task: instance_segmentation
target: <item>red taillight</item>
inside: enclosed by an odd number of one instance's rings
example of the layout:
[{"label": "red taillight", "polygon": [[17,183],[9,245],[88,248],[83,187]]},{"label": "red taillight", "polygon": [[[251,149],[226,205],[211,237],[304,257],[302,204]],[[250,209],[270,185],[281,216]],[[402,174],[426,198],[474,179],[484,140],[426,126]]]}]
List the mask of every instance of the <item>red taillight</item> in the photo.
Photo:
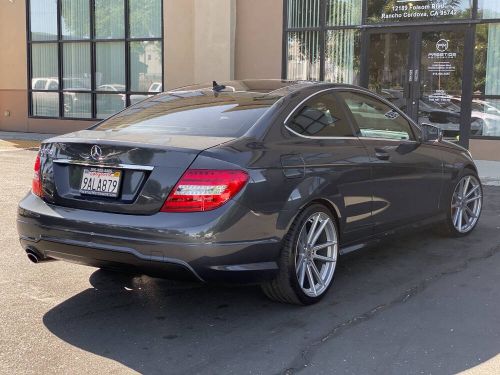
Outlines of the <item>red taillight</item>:
[{"label": "red taillight", "polygon": [[207,211],[215,209],[221,206],[238,193],[248,181],[248,176],[246,172],[238,170],[187,170],[173,189],[167,198],[161,210],[163,212],[192,212]]},{"label": "red taillight", "polygon": [[32,181],[32,193],[40,197],[42,196],[41,176],[40,171],[41,164],[39,155],[37,155],[34,166],[34,173]]}]

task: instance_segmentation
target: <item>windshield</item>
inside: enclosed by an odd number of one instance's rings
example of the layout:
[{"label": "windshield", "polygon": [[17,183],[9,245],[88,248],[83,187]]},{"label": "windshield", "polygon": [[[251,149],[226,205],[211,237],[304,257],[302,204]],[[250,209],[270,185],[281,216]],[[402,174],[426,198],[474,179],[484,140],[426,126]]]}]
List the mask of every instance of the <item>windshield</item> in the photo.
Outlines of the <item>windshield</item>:
[{"label": "windshield", "polygon": [[244,134],[280,97],[250,92],[231,92],[215,93],[211,90],[199,90],[197,91],[175,92],[158,95],[150,99],[141,102],[116,115],[96,126],[93,130],[108,131],[147,132],[159,132],[163,134],[204,136],[215,137],[238,137]]}]

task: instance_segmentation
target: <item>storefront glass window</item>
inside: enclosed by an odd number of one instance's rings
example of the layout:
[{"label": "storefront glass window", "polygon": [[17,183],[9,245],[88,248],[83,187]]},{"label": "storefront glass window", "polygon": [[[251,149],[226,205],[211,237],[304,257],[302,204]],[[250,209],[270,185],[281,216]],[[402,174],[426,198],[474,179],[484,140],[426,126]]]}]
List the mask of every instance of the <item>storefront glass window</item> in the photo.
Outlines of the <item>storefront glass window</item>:
[{"label": "storefront glass window", "polygon": [[31,100],[32,102],[31,111],[34,116],[53,117],[58,117],[59,113],[59,94],[52,92],[33,92]]},{"label": "storefront glass window", "polygon": [[130,36],[133,38],[151,37],[152,38],[161,36],[161,12],[159,11],[161,8],[161,0],[129,0],[130,14]]},{"label": "storefront glass window", "polygon": [[65,43],[63,47],[63,88],[66,90],[91,90],[90,48],[90,43]]},{"label": "storefront glass window", "polygon": [[57,0],[31,0],[30,5],[30,20],[31,40],[38,41],[57,40],[58,36],[57,31]]},{"label": "storefront glass window", "polygon": [[327,19],[326,21],[328,26],[347,26],[360,25],[362,22],[362,0],[327,0]]},{"label": "storefront glass window", "polygon": [[287,46],[288,50],[287,65],[287,69],[288,79],[315,80],[320,80],[320,62],[319,39],[319,32],[315,31],[301,31],[299,32],[290,32],[288,35],[288,41]]},{"label": "storefront glass window", "polygon": [[[29,0],[28,4],[30,24],[28,41],[31,61],[30,78],[30,116],[81,118],[104,118],[130,104],[136,101],[137,97],[163,91],[162,0]],[[126,78],[126,66],[129,66],[130,77]],[[60,9],[60,21],[56,18]],[[43,91],[55,91],[50,94]],[[46,43],[52,40],[56,43]]]},{"label": "storefront glass window", "polygon": [[500,4],[499,0],[478,0],[478,18],[487,19],[500,19]]},{"label": "storefront glass window", "polygon": [[320,0],[288,0],[287,17],[288,23],[287,21],[288,28],[303,28],[320,27]]},{"label": "storefront glass window", "polygon": [[367,0],[367,23],[421,22],[452,19],[457,19],[470,18],[472,14],[472,0],[439,0],[417,1],[376,0]]},{"label": "storefront glass window", "polygon": [[75,118],[90,118],[92,113],[91,112],[91,94],[86,93],[82,93],[64,92],[64,117]]},{"label": "storefront glass window", "polygon": [[491,23],[476,26],[476,34],[473,90],[472,117],[481,120],[483,127],[482,136],[500,136],[500,66],[498,62],[500,61],[500,23]]},{"label": "storefront glass window", "polygon": [[327,30],[325,56],[325,74],[324,81],[353,84],[359,84],[360,62],[360,52],[361,48],[360,41],[360,31],[355,29],[343,29],[339,30]]},{"label": "storefront glass window", "polygon": [[362,24],[362,12],[363,0],[288,0],[286,4],[287,8],[286,53],[286,78],[298,80],[323,80],[342,83],[359,83],[361,37],[361,31],[353,27]]},{"label": "storefront glass window", "polygon": [[90,15],[89,0],[61,0],[61,21],[62,35],[64,39],[88,39],[90,36]]},{"label": "storefront glass window", "polygon": [[132,42],[130,45],[130,54],[131,75],[130,79],[131,83],[131,91],[144,92],[158,92],[157,86],[161,84],[162,66],[162,55],[161,44],[158,42]]},{"label": "storefront glass window", "polygon": [[33,44],[31,50],[32,68],[31,66],[32,73],[31,88],[35,90],[58,90],[59,86],[58,81],[58,70],[57,47],[57,43],[42,43],[38,44]]},{"label": "storefront glass window", "polygon": [[125,92],[125,42],[106,42],[96,42],[96,62],[95,85],[97,91],[108,91]]},{"label": "storefront glass window", "polygon": [[97,103],[96,102],[97,108],[97,118],[106,118],[121,110],[125,107],[125,95],[121,94],[98,94],[96,99]]},{"label": "storefront glass window", "polygon": [[124,38],[125,33],[124,20],[124,0],[95,0],[95,34],[97,39],[117,39]]}]

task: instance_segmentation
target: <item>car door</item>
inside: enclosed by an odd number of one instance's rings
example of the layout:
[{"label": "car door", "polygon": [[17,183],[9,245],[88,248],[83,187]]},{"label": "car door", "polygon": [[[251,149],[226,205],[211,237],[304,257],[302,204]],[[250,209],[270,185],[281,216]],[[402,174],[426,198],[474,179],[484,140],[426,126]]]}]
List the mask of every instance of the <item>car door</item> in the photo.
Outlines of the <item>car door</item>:
[{"label": "car door", "polygon": [[303,194],[315,194],[325,198],[334,203],[339,209],[340,213],[339,217],[342,234],[342,240],[344,245],[371,234],[371,206],[372,194],[369,186],[370,174],[370,160],[366,149],[355,134],[344,106],[334,95],[333,91],[329,90],[312,96],[298,107],[285,122],[286,129],[294,135],[286,144],[291,153],[291,158],[281,162],[296,163],[299,157],[305,165],[303,180]]},{"label": "car door", "polygon": [[443,165],[440,150],[436,147],[420,142],[417,133],[418,129],[397,109],[386,102],[365,92],[352,90],[338,93],[344,102],[361,142],[367,149],[370,156],[372,170],[371,183],[373,198],[373,206],[372,215],[375,232],[380,232],[415,221],[432,217],[439,212],[440,195],[443,184]]}]

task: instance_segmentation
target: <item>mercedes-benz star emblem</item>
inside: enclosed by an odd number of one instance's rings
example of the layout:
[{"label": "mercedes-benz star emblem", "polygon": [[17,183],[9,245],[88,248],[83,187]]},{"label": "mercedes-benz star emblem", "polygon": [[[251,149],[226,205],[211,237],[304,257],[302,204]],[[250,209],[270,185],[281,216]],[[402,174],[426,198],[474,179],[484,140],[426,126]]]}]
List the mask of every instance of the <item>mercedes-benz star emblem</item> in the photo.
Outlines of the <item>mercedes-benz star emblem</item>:
[{"label": "mercedes-benz star emblem", "polygon": [[102,160],[103,156],[102,153],[102,149],[97,145],[93,145],[95,146],[92,146],[90,154],[93,159],[97,161]]}]

